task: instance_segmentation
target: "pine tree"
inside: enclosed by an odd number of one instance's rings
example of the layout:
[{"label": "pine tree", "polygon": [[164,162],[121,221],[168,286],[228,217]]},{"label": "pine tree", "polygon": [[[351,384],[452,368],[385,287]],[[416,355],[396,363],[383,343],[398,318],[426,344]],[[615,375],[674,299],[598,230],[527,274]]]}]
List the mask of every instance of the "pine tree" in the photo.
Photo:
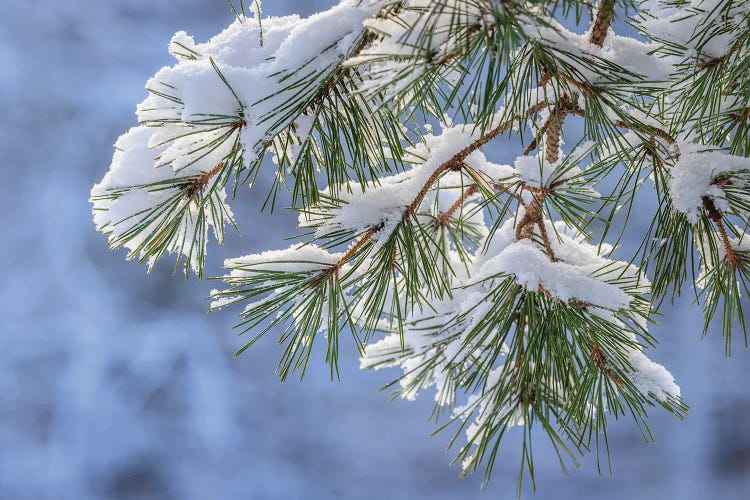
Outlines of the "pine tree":
[{"label": "pine tree", "polygon": [[[691,289],[705,316],[704,334],[720,320],[728,354],[738,328],[748,344],[742,304],[750,291],[750,189],[750,2],[727,0],[600,0],[595,4],[571,0],[346,0],[312,17],[262,18],[259,0],[248,6],[231,4],[237,19],[209,42],[197,43],[183,31],[174,36],[168,48],[178,63],[161,69],[147,84],[148,96],[137,108],[138,124],[118,139],[109,173],[91,190],[95,222],[113,249],[121,247],[150,268],[167,254],[176,254],[175,269],[202,277],[210,231],[221,245],[226,225],[236,226],[227,200],[271,170],[276,181],[263,195],[269,211],[282,200],[300,215],[298,241],[287,248],[226,260],[225,289],[212,291],[212,310],[242,303],[240,330],[253,336],[240,353],[268,332],[281,333],[280,378],[306,369],[316,342],[324,346],[332,377],[336,375],[340,340],[356,344],[363,368],[398,367],[403,373],[392,385],[397,395],[409,399],[434,386],[436,420],[453,430],[456,459],[466,473],[483,467],[488,480],[503,436],[515,426],[523,433],[518,491],[527,472],[533,483],[531,428],[545,432],[564,465],[586,451],[607,452],[607,417],[631,416],[647,440],[652,438],[646,422],[647,410],[657,405],[682,418],[688,410],[670,373],[643,353],[656,342],[647,330],[664,303]],[[637,253],[626,261],[612,257],[641,198],[655,197],[658,207]],[[491,162],[488,144],[499,141],[518,155],[511,166]],[[615,19],[628,21],[637,37],[619,36],[611,29]],[[572,127],[583,127],[582,138],[568,148],[563,141]]]}]

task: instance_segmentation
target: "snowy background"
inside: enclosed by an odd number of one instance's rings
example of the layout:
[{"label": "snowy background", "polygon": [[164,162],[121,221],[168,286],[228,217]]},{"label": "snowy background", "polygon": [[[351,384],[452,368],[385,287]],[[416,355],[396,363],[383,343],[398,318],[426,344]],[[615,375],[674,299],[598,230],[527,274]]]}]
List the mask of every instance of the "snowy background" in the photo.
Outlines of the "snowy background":
[{"label": "snowy background", "polygon": [[[342,355],[342,381],[332,383],[321,357],[302,382],[278,383],[274,371],[280,353],[272,336],[237,360],[231,355],[243,342],[231,333],[236,311],[205,314],[211,283],[172,277],[168,263],[147,276],[144,268],[108,252],[104,237],[94,231],[87,199],[91,185],[105,174],[116,137],[135,123],[134,106],[146,95],[142,85],[160,66],[173,63],[165,48],[173,32],[184,29],[202,41],[226,26],[233,18],[224,0],[69,0],[54,2],[3,1],[0,10],[0,213],[0,267],[0,499],[152,498],[156,499],[433,498],[506,498],[514,496],[518,457],[514,438],[507,440],[486,493],[479,493],[479,476],[461,480],[444,449],[450,435],[428,436],[435,427],[427,420],[432,400],[388,403],[388,395],[377,390],[397,372],[359,373],[353,349]],[[750,488],[750,352],[737,345],[733,359],[724,359],[719,331],[700,341],[701,315],[688,309],[690,296],[665,313],[662,326],[653,332],[662,344],[651,356],[671,369],[693,411],[683,424],[658,409],[650,418],[658,444],[646,445],[630,421],[614,423],[610,440],[614,477],[597,475],[594,460],[585,459],[583,468],[563,476],[553,452],[542,445],[535,451],[539,498],[738,498]],[[207,274],[219,274],[220,259],[282,245],[281,238],[293,232],[294,216],[282,213],[258,216],[259,195],[246,193],[233,207],[245,235],[212,252]],[[332,4],[332,0],[266,0],[266,14],[309,13]],[[650,208],[643,203],[644,217],[633,220],[645,224]]]}]

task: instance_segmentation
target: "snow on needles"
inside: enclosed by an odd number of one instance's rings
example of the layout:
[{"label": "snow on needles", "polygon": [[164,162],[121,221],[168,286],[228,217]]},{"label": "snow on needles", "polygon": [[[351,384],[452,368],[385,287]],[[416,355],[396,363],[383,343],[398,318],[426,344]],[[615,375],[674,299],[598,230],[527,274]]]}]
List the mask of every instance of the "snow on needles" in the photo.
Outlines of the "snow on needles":
[{"label": "snow on needles", "polygon": [[491,17],[479,3],[451,0],[444,0],[437,2],[430,0],[407,0],[400,3],[401,12],[397,21],[386,17],[367,20],[366,26],[384,37],[347,60],[346,64],[352,66],[369,65],[368,78],[361,90],[375,94],[382,92],[386,100],[396,97],[413,84],[429,69],[434,67],[434,62],[448,57],[461,45],[461,33],[453,27],[458,23],[469,25],[479,22],[491,23]]},{"label": "snow on needles", "polygon": [[[436,404],[454,408],[454,417],[470,421],[465,430],[470,445],[502,419],[512,425],[524,424],[524,405],[515,393],[522,364],[542,363],[551,356],[569,356],[564,381],[537,371],[564,413],[574,395],[570,380],[600,377],[612,388],[605,397],[646,396],[664,401],[680,395],[670,372],[644,355],[639,340],[648,339],[647,323],[652,314],[649,281],[637,266],[610,258],[613,247],[590,244],[575,220],[553,223],[545,217],[567,214],[555,202],[572,193],[579,199],[598,197],[583,160],[608,149],[607,139],[582,141],[570,154],[549,154],[547,144],[533,144],[509,166],[489,162],[480,147],[505,131],[517,131],[539,119],[535,137],[557,134],[550,113],[595,115],[599,97],[610,92],[618,97],[603,105],[603,114],[616,124],[623,113],[659,128],[657,119],[638,107],[636,85],[654,81],[655,93],[674,71],[674,60],[654,55],[658,45],[613,34],[593,42],[590,33],[574,34],[552,18],[517,15],[526,43],[516,49],[507,77],[527,70],[531,56],[554,55],[559,76],[545,67],[541,86],[527,90],[527,76],[507,86],[507,110],[496,101],[476,117],[478,124],[456,124],[446,115],[440,133],[414,134],[399,144],[373,130],[375,159],[389,160],[386,148],[405,170],[373,169],[356,178],[335,174],[318,194],[317,176],[371,147],[339,137],[358,122],[345,112],[344,125],[322,141],[354,143],[337,162],[322,154],[305,172],[288,163],[326,129],[334,129],[320,111],[347,107],[344,100],[320,104],[345,86],[352,104],[358,98],[373,111],[392,108],[394,125],[408,136],[409,126],[397,122],[402,109],[422,83],[451,82],[451,71],[462,71],[460,47],[473,32],[498,30],[484,2],[409,0],[344,0],[328,10],[304,19],[294,15],[260,20],[260,2],[255,2],[255,23],[241,17],[203,44],[181,31],[168,44],[177,64],[160,69],[147,83],[148,97],[136,108],[139,124],[118,139],[110,170],[92,190],[96,227],[109,235],[111,247],[126,246],[134,256],[153,261],[168,252],[184,255],[199,276],[210,229],[221,243],[225,224],[233,223],[225,188],[230,179],[253,178],[266,150],[297,180],[311,180],[294,204],[312,242],[225,260],[227,291],[212,290],[212,309],[243,301],[243,324],[249,330],[269,319],[267,331],[284,323],[292,354],[302,344],[309,348],[319,332],[328,337],[332,354],[342,325],[369,343],[373,335],[385,335],[363,351],[362,368],[399,367],[402,371],[400,396],[409,399],[434,386]],[[695,222],[707,196],[723,211],[729,208],[716,179],[729,172],[750,171],[750,161],[677,140],[669,187],[674,207]],[[457,402],[458,389],[466,390],[466,405]],[[519,89],[522,113],[512,95]],[[435,78],[421,78],[435,68]]]},{"label": "snow on needles", "polygon": [[[303,275],[317,273],[330,268],[338,263],[343,254],[329,252],[313,244],[305,245],[297,244],[284,249],[268,251],[225,260],[224,265],[231,272],[223,277],[224,281],[230,284],[243,284],[246,278],[264,274],[270,275],[277,274],[298,274]],[[211,295],[212,300],[211,309],[221,308],[242,299],[241,295],[212,290]],[[246,305],[246,310],[285,292],[293,285],[273,287],[270,296]],[[268,285],[273,285],[269,278]]]},{"label": "snow on needles", "polygon": [[328,10],[305,19],[295,16],[269,18],[260,23],[237,19],[223,31],[205,43],[197,43],[184,32],[175,33],[168,50],[179,61],[174,66],[161,68],[147,83],[148,97],[136,107],[140,126],[128,132],[118,140],[110,171],[91,191],[96,227],[108,234],[112,248],[123,246],[152,263],[167,252],[185,255],[194,270],[199,272],[205,252],[208,227],[212,225],[217,239],[221,244],[224,224],[232,221],[224,187],[232,175],[250,166],[278,134],[292,125],[301,133],[310,134],[311,124],[300,118],[300,110],[289,108],[289,103],[310,97],[347,55],[363,31],[363,21],[377,12],[382,2],[362,2],[346,0]]},{"label": "snow on needles", "polygon": [[[648,293],[650,284],[645,276],[634,266],[602,257],[596,247],[584,241],[580,235],[573,235],[571,230],[562,223],[552,224],[547,221],[546,226],[557,261],[553,261],[537,244],[528,239],[515,241],[512,223],[507,223],[492,237],[503,243],[489,247],[494,255],[481,258],[472,273],[472,280],[478,282],[500,275],[513,275],[518,284],[531,291],[536,291],[542,288],[553,297],[565,302],[576,301],[614,311],[628,307],[631,293]],[[605,245],[603,251],[612,250]]]},{"label": "snow on needles", "polygon": [[727,173],[750,172],[750,158],[741,157],[727,154],[717,151],[713,151],[705,147],[685,142],[678,143],[680,155],[678,161],[670,170],[670,195],[674,208],[685,214],[692,223],[696,223],[702,210],[702,197],[710,197],[721,211],[730,209],[722,188],[715,182]]},{"label": "snow on needles", "polygon": [[313,272],[323,270],[337,263],[343,254],[329,252],[313,244],[307,245],[294,245],[282,250],[271,250],[256,254],[252,254],[225,260],[224,266],[231,270],[231,277],[237,277],[247,275],[248,271],[256,270],[295,273]]},{"label": "snow on needles", "polygon": [[[168,252],[180,253],[187,257],[193,270],[197,271],[201,252],[205,252],[205,241],[209,227],[213,227],[215,236],[221,242],[224,222],[232,219],[231,211],[225,202],[226,196],[224,189],[212,189],[204,201],[213,208],[212,217],[205,217],[201,203],[183,195],[183,186],[191,182],[190,178],[179,177],[175,183],[175,176],[169,166],[154,167],[165,147],[149,147],[148,143],[153,131],[149,127],[140,126],[131,129],[119,138],[115,146],[116,150],[109,170],[101,182],[92,187],[91,196],[94,207],[94,221],[98,229],[107,235],[112,248],[123,246],[131,250],[130,257],[148,256],[147,247],[163,241]],[[170,221],[172,217],[178,222],[175,228]],[[159,238],[153,239],[152,234],[160,234]],[[149,259],[152,264],[155,258],[149,255]]]},{"label": "snow on needles", "polygon": [[[292,16],[265,19],[262,24],[262,46],[260,25],[240,19],[235,20],[229,27],[204,44],[197,44],[183,32],[176,34],[169,48],[179,59],[178,65],[162,68],[146,85],[154,92],[137,108],[140,122],[159,123],[169,127],[175,119],[179,120],[173,138],[181,137],[179,127],[186,123],[194,125],[219,116],[233,116],[243,123],[241,134],[245,163],[249,164],[257,159],[260,152],[273,137],[296,120],[299,114],[289,108],[289,102],[298,102],[314,92],[348,53],[363,29],[362,22],[374,13],[373,7],[357,6],[355,1],[346,1],[306,19]],[[180,147],[183,152],[190,148]]]},{"label": "snow on needles", "polygon": [[[351,183],[337,195],[342,205],[331,211],[324,222],[313,216],[303,213],[300,217],[300,224],[305,225],[312,224],[317,226],[316,233],[322,235],[339,230],[348,230],[356,232],[363,232],[376,226],[382,227],[375,235],[376,239],[387,238],[401,221],[407,208],[421,191],[430,177],[455,155],[476,140],[474,128],[468,124],[444,129],[440,135],[426,134],[424,142],[407,150],[407,157],[414,158],[416,163],[411,168],[400,174],[374,180],[363,187],[358,183]],[[492,174],[498,168],[485,161],[478,164],[493,169]]]}]

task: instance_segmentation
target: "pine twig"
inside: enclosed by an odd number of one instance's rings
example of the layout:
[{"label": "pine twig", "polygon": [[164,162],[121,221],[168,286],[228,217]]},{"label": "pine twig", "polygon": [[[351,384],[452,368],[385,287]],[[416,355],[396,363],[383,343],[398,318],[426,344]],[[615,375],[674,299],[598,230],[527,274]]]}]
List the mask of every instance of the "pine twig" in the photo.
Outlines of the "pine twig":
[{"label": "pine twig", "polygon": [[[513,123],[537,112],[546,107],[547,103],[543,102],[529,108],[524,116],[517,116],[503,122],[489,132],[466,147],[439,166],[428,179],[416,196],[404,211],[400,223],[402,224],[412,216],[424,199],[431,188],[444,173],[449,170],[460,170],[464,168],[464,161],[469,155],[509,129]],[[383,225],[379,224],[368,230],[354,246],[355,252],[348,252],[333,266],[339,268],[349,260],[378,232],[382,229]]]},{"label": "pine twig", "polygon": [[446,227],[450,224],[450,217],[465,203],[467,199],[475,194],[480,190],[477,184],[472,184],[465,189],[461,195],[448,210],[442,213],[435,219],[434,224],[435,229]]},{"label": "pine twig", "polygon": [[539,228],[540,232],[546,252],[552,262],[557,262],[558,260],[555,255],[554,251],[552,247],[550,239],[547,232],[545,223],[544,218],[540,215],[539,219],[535,221],[536,224]]},{"label": "pine twig", "polygon": [[548,125],[545,136],[545,159],[548,163],[553,164],[557,162],[559,158],[560,138],[561,140],[562,126],[563,122],[567,113],[564,107],[557,108],[550,114],[550,118],[547,123]]},{"label": "pine twig", "polygon": [[216,175],[223,170],[225,163],[221,162],[212,169],[201,174],[196,175],[191,181],[187,181],[178,185],[178,187],[184,191],[184,196],[187,198],[192,198],[195,194],[204,190],[212,178],[216,176]]},{"label": "pine twig", "polygon": [[723,220],[723,214],[716,206],[713,200],[708,196],[703,196],[702,199],[703,206],[707,213],[709,219],[713,221],[719,232],[725,251],[724,260],[733,268],[740,266],[740,259],[731,244]]},{"label": "pine twig", "polygon": [[625,384],[623,380],[608,366],[608,359],[606,355],[599,345],[595,344],[592,350],[591,357],[592,362],[610,379],[619,387],[623,387]]},{"label": "pine twig", "polygon": [[592,27],[589,42],[600,47],[602,46],[606,38],[609,28],[611,24],[612,16],[615,4],[615,0],[600,0],[597,9],[597,15]]}]

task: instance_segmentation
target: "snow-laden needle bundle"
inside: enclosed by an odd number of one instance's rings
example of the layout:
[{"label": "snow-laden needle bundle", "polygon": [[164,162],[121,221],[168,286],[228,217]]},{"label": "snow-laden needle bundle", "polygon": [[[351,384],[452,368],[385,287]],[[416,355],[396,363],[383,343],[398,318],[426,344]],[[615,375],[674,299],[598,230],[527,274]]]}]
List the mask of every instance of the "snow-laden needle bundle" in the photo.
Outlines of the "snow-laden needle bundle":
[{"label": "snow-laden needle bundle", "polygon": [[[719,320],[729,349],[733,331],[745,329],[743,314],[750,276],[750,237],[746,234],[750,209],[750,2],[725,0],[616,1],[383,0],[346,0],[312,17],[261,18],[260,2],[235,6],[235,22],[204,44],[179,31],[168,46],[177,63],[159,70],[147,84],[148,96],[137,108],[138,125],[119,138],[109,173],[92,189],[95,221],[113,248],[127,247],[129,256],[152,266],[167,254],[177,254],[175,267],[202,277],[210,231],[221,245],[226,225],[235,225],[229,201],[249,185],[271,210],[281,199],[299,214],[300,241],[290,247],[226,260],[226,289],[212,291],[213,309],[242,303],[240,329],[257,339],[271,331],[285,348],[279,367],[281,378],[306,367],[318,343],[335,375],[340,341],[353,342],[360,351],[362,368],[398,367],[404,373],[393,385],[397,395],[410,399],[433,387],[437,418],[454,429],[457,460],[465,472],[484,467],[488,478],[502,439],[513,426],[523,433],[519,493],[525,469],[532,477],[531,430],[546,432],[555,451],[573,463],[584,451],[607,449],[607,417],[631,416],[649,440],[646,414],[656,404],[681,417],[687,410],[670,373],[643,352],[655,342],[648,329],[664,300],[692,286],[709,326]],[[645,235],[630,232],[630,215],[641,198],[657,206]],[[643,239],[637,255],[618,260],[612,255],[622,235]],[[516,158],[510,165],[492,159],[499,145]],[[614,22],[637,29],[636,37],[617,35]],[[273,179],[271,188],[259,193],[258,178]],[[582,139],[563,141],[582,128]]]}]

